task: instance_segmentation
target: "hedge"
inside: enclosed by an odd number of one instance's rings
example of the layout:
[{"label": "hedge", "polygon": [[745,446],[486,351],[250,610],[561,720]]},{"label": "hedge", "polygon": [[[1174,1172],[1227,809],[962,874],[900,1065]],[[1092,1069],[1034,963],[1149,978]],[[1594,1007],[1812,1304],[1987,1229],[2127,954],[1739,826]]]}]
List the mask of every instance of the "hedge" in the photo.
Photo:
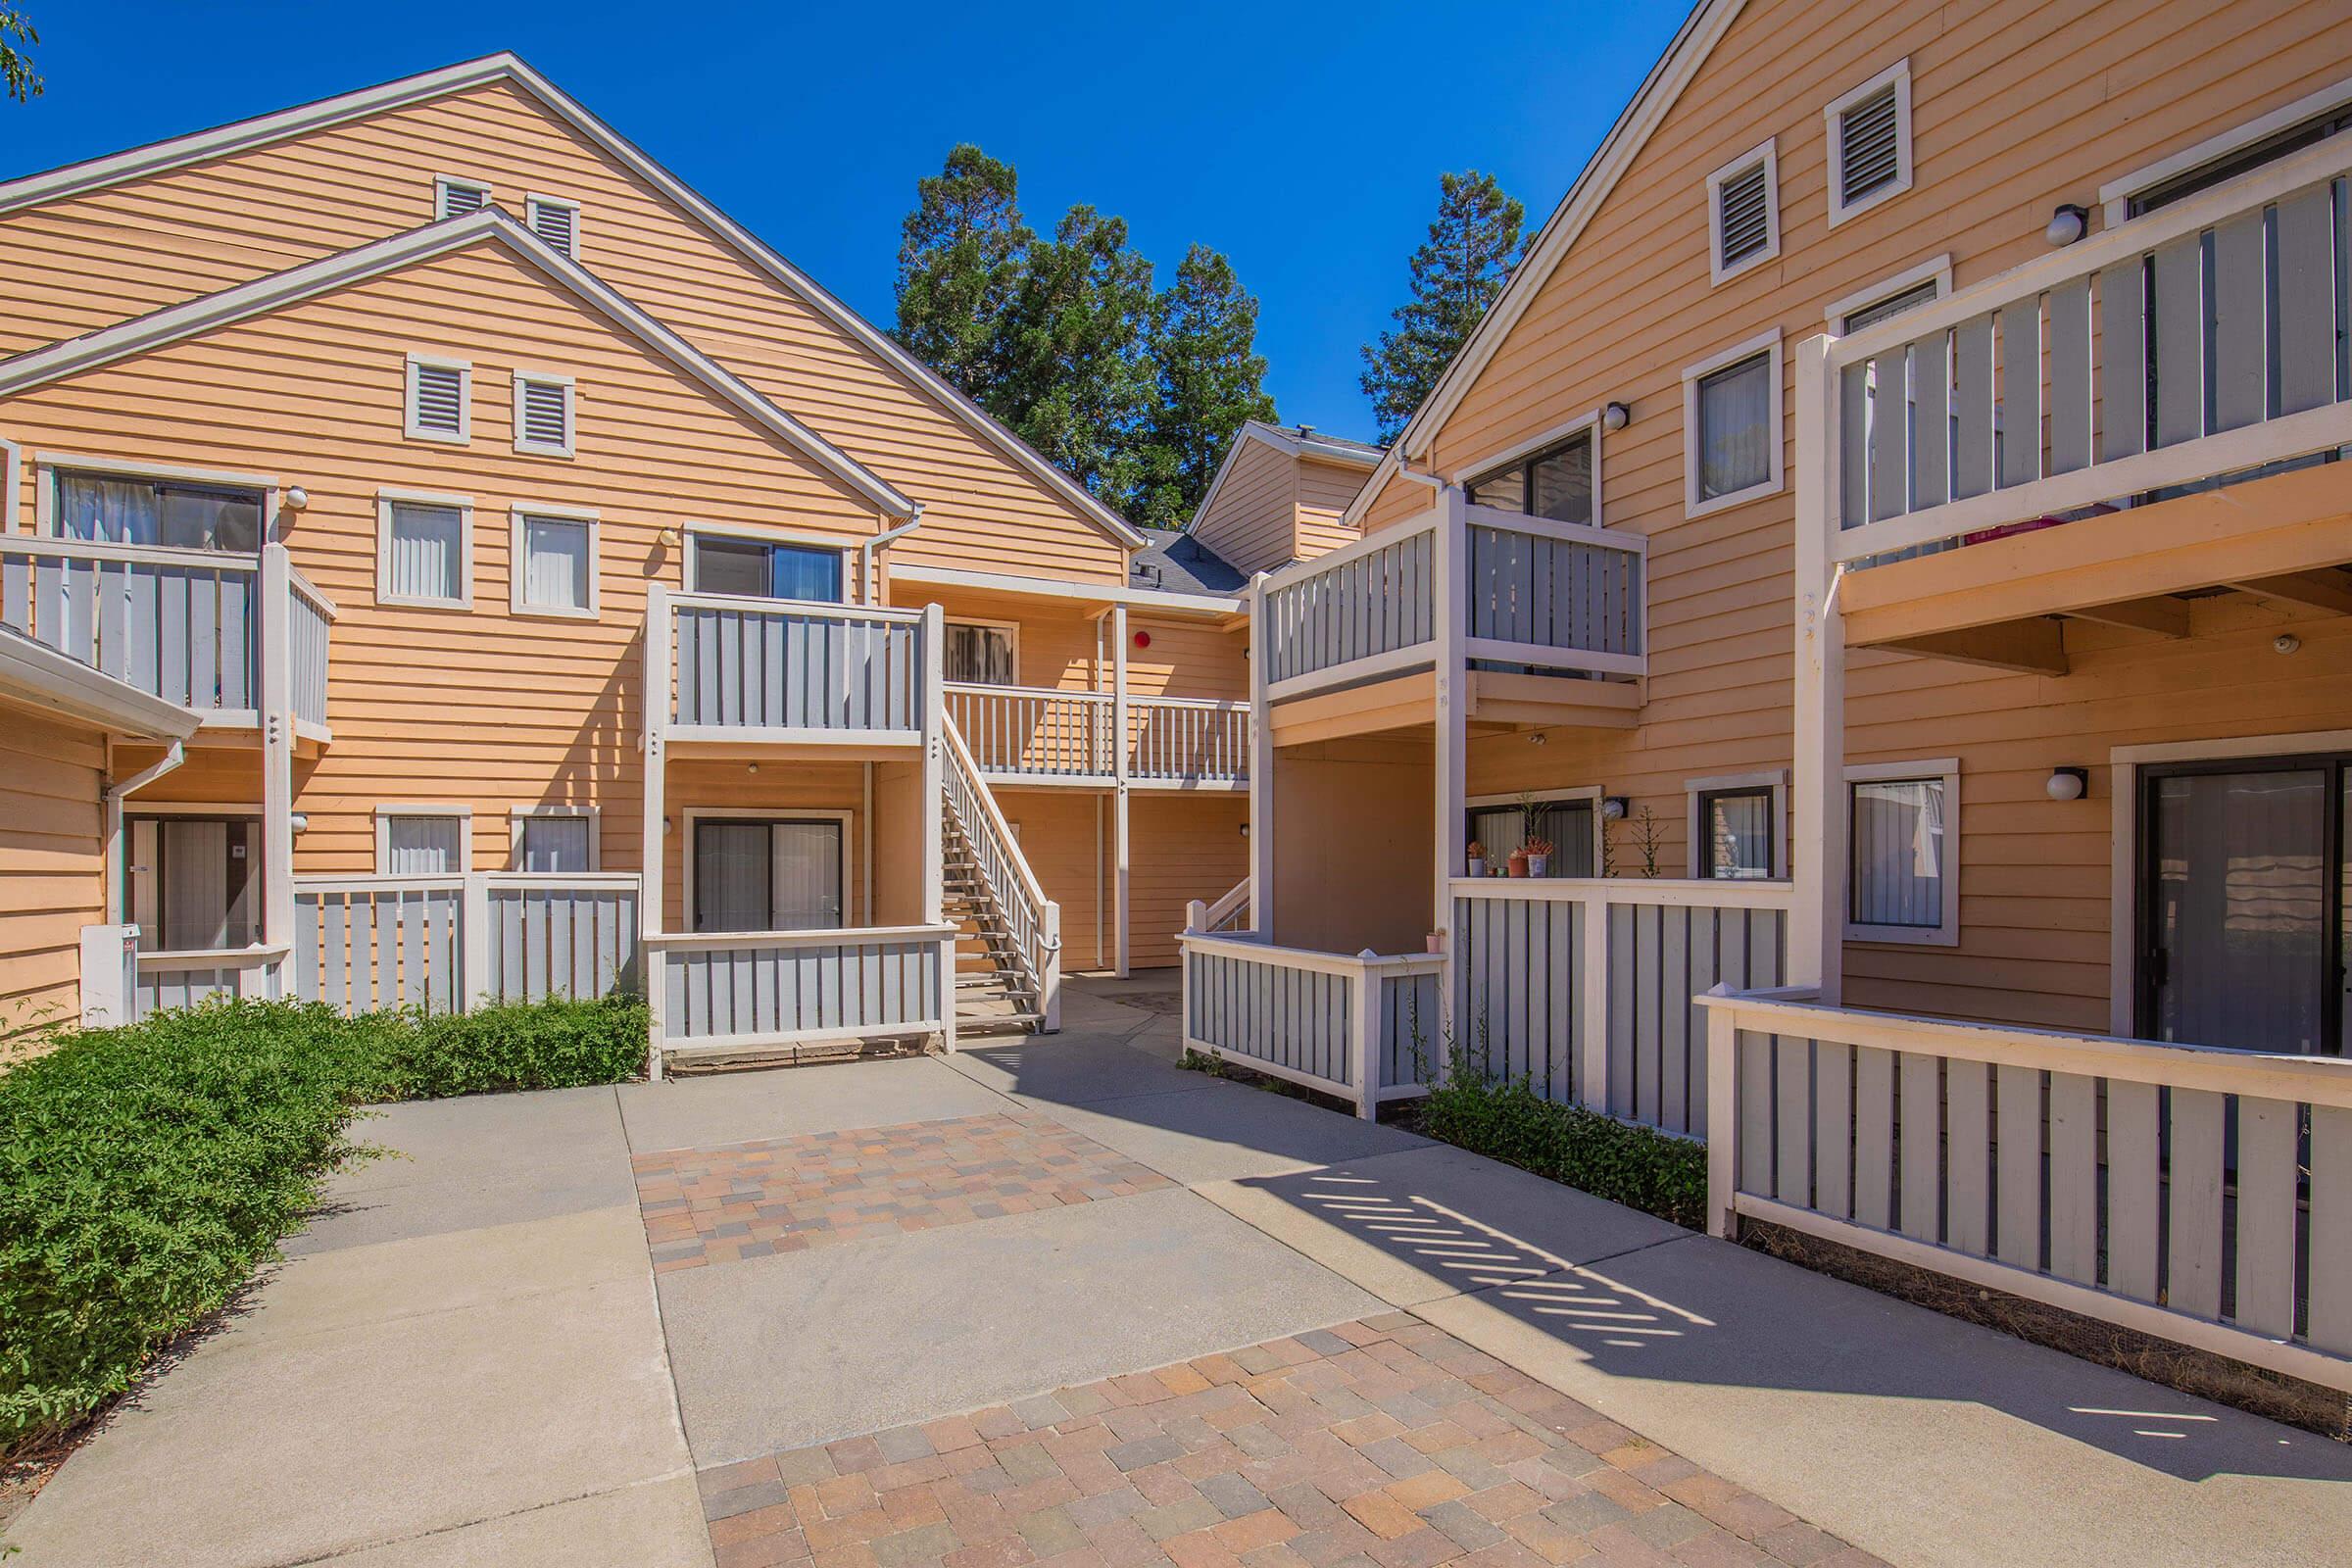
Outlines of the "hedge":
[{"label": "hedge", "polygon": [[647,1032],[643,1003],[619,998],[497,1006],[456,1017],[388,1012],[345,1019],[321,1004],[224,1001],[157,1015],[130,1027],[64,1033],[56,1049],[0,1073],[0,1456],[55,1436],[128,1389],[157,1349],[222,1308],[317,1201],[323,1177],[354,1151],[345,1134],[360,1105],[385,1100],[622,1081],[642,1066]]}]

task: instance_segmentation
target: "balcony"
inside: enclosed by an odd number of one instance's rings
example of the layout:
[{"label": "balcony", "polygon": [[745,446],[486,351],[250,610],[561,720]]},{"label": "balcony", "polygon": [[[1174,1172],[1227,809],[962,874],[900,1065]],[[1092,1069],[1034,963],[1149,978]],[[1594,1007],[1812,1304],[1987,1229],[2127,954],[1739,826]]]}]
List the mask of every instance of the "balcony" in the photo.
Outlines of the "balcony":
[{"label": "balcony", "polygon": [[2339,230],[2352,139],[2333,138],[1857,334],[1801,345],[1798,377],[1799,527],[1826,541],[1827,563],[1849,567],[1839,592],[1847,641],[2060,673],[2066,666],[2058,615],[2186,635],[2189,593],[2234,588],[2341,612],[2352,611],[2352,530],[2335,459],[2352,440],[2352,374],[2341,349],[2352,313],[2352,269]]},{"label": "balcony", "polygon": [[1439,669],[1465,669],[1468,716],[1489,725],[1575,723],[1629,727],[1640,708],[1640,679],[1645,672],[1645,540],[1641,536],[1472,506],[1450,489],[1431,512],[1268,579],[1257,613],[1269,713],[1282,743],[1423,721],[1434,710]]},{"label": "balcony", "polygon": [[0,621],[38,642],[151,695],[196,711],[209,728],[259,730],[271,662],[272,606],[283,601],[287,688],[281,700],[292,713],[298,741],[327,740],[326,684],[333,604],[291,566],[280,544],[251,555],[38,537],[0,540]]},{"label": "balcony", "polygon": [[648,593],[648,689],[663,694],[657,710],[669,743],[681,747],[783,744],[880,748],[918,747],[924,740],[930,661],[940,642],[924,612],[672,592],[658,584]]},{"label": "balcony", "polygon": [[1110,789],[1123,782],[1140,789],[1235,789],[1247,786],[1250,715],[1247,703],[1128,696],[1123,760],[1112,741],[1119,728],[1119,702],[1116,693],[956,683],[943,687],[946,706],[971,752],[980,774],[992,784]]}]

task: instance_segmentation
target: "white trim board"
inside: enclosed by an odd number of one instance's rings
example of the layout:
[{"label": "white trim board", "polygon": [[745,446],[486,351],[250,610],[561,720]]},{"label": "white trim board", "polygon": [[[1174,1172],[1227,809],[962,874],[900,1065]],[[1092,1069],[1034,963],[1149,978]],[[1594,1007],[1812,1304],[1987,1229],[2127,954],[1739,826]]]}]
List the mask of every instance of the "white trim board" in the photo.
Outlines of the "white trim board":
[{"label": "white trim board", "polygon": [[0,700],[47,710],[122,736],[141,739],[183,740],[193,735],[202,721],[199,714],[125,683],[12,629],[0,628]]},{"label": "white trim board", "polygon": [[278,140],[499,81],[511,82],[662,195],[942,407],[986,438],[1083,516],[1131,552],[1148,544],[1135,529],[903,348],[509,50],[480,58],[0,184],[0,214],[226,156]]},{"label": "white trim board", "polygon": [[[511,616],[597,621],[601,614],[601,520],[596,510],[571,506],[516,502],[510,506],[509,564]],[[529,603],[525,599],[528,562],[525,547],[525,524],[532,521],[581,524],[586,532],[586,604],[578,607],[548,606]]]},{"label": "white trim board", "polygon": [[893,564],[889,571],[891,581],[927,586],[959,587],[1017,596],[1078,600],[1106,607],[1123,604],[1137,609],[1229,616],[1245,612],[1244,598],[1184,594],[1170,591],[1077,583],[1001,573],[912,564]]},{"label": "white trim board", "polygon": [[[1718,286],[1781,256],[1781,217],[1778,184],[1777,137],[1767,137],[1765,141],[1711,172],[1705,180],[1710,286]],[[1765,243],[1758,251],[1728,265],[1723,261],[1721,188],[1734,175],[1744,173],[1760,165],[1763,172]]]},{"label": "white trim board", "polygon": [[[1889,65],[1832,101],[1824,110],[1827,162],[1826,182],[1829,225],[1833,228],[1911,191],[1915,182],[1912,131],[1912,95],[1910,63],[1907,57]],[[1897,172],[1893,179],[1850,203],[1842,200],[1843,145],[1841,118],[1844,112],[1891,85],[1893,89]]]},{"label": "white trim board", "polygon": [[1940,300],[1953,292],[1952,256],[1946,252],[1878,280],[1838,298],[1825,307],[1824,318],[1833,335],[1840,334],[1842,319],[1930,280],[1936,282],[1936,298]]}]

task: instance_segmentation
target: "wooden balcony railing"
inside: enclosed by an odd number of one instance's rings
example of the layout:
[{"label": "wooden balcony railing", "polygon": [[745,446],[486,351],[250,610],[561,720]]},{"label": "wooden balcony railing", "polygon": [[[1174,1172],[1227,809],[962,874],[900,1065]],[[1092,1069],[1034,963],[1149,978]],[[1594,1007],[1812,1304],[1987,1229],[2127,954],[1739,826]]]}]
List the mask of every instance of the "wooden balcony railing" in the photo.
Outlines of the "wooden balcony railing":
[{"label": "wooden balcony railing", "polygon": [[255,726],[261,700],[258,644],[260,556],[13,535],[0,541],[0,620],[48,647],[136,687],[223,723]]},{"label": "wooden balcony railing", "polygon": [[816,741],[861,739],[919,743],[924,726],[924,612],[672,592],[658,584],[649,592],[649,624],[671,643],[668,723],[674,739],[694,739],[694,731],[739,738]]},{"label": "wooden balcony railing", "polygon": [[1238,785],[1247,781],[1251,716],[1248,703],[1157,697],[1130,697],[1128,777],[1138,783],[1180,785]]},{"label": "wooden balcony railing", "polygon": [[655,1049],[702,1046],[732,1047],[831,1042],[884,1035],[919,1035],[946,1031],[952,1009],[955,927],[941,925],[727,934],[658,935],[643,939],[658,970]]},{"label": "wooden balcony railing", "polygon": [[1186,1048],[1240,1058],[1251,1068],[1354,1102],[1359,1116],[1374,1117],[1382,1102],[1424,1094],[1438,1035],[1439,989],[1446,960],[1441,955],[1348,956],[1274,947],[1246,934],[1218,935],[1190,931],[1181,937],[1183,1038]]},{"label": "wooden balcony railing", "polygon": [[982,774],[993,779],[1023,779],[1108,784],[1114,779],[1111,734],[1115,700],[1110,693],[956,683],[944,687],[946,705]]}]

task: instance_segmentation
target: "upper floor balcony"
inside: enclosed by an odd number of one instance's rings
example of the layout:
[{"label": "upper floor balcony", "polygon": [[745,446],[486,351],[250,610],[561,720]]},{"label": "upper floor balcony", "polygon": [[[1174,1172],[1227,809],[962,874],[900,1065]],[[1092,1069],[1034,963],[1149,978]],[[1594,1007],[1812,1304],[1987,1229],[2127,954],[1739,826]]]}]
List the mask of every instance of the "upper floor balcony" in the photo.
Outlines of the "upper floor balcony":
[{"label": "upper floor balcony", "polygon": [[2352,612],[2352,513],[2335,463],[2352,443],[2352,268],[2344,215],[2352,137],[2333,137],[2127,221],[1983,283],[1846,336],[1800,345],[1797,394],[1799,528],[1823,542],[1827,566],[1848,566],[1838,593],[1847,640],[2054,672],[2066,668],[2061,615],[2185,636],[2191,593],[2230,588]]},{"label": "upper floor balcony", "polygon": [[672,744],[779,744],[856,747],[909,747],[922,745],[938,681],[940,640],[938,612],[675,592],[658,583],[648,592],[647,680],[661,727]]},{"label": "upper floor balcony", "polygon": [[1235,789],[1247,787],[1251,714],[1248,703],[1128,694],[1123,704],[1117,692],[954,683],[944,686],[945,701],[984,778],[993,783],[1047,787],[1168,789]]},{"label": "upper floor balcony", "polygon": [[1463,672],[1466,713],[1474,722],[1629,726],[1638,714],[1646,663],[1645,539],[1639,535],[1471,505],[1449,487],[1429,512],[1266,579],[1255,612],[1265,684],[1266,721],[1301,739],[1413,722],[1433,711],[1437,671]]},{"label": "upper floor balcony", "polygon": [[326,741],[326,685],[333,604],[289,564],[284,546],[272,544],[256,553],[158,547],[46,537],[0,537],[0,623],[143,691],[198,712],[207,728],[259,730],[281,661],[285,685],[278,699],[292,714],[297,741]]}]

